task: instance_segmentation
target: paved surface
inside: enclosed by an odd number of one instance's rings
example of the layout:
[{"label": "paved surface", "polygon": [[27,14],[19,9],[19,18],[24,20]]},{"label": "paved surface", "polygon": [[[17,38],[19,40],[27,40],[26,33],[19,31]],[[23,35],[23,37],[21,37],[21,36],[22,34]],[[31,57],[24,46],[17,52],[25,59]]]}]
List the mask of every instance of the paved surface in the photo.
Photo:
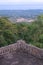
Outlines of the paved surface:
[{"label": "paved surface", "polygon": [[43,59],[40,59],[32,55],[27,53],[28,52],[24,52],[21,50],[17,50],[16,52],[12,52],[12,55],[11,53],[5,54],[2,56],[0,56],[0,65],[43,65]]}]

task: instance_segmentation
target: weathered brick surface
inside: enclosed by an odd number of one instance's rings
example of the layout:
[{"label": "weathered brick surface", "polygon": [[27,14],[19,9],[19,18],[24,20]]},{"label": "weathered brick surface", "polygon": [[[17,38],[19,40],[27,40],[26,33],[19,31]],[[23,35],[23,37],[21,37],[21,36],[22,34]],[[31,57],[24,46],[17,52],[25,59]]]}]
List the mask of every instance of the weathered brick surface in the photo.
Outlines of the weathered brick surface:
[{"label": "weathered brick surface", "polygon": [[43,65],[43,49],[38,48],[34,46],[26,44],[25,41],[21,40],[20,40],[18,41],[16,42],[18,43],[13,44],[0,48],[0,65]]},{"label": "weathered brick surface", "polygon": [[17,43],[9,45],[10,46],[7,46],[0,48],[0,55],[7,54],[5,53],[10,53],[14,52],[19,49],[23,49],[22,50],[31,54],[34,56],[39,57],[37,58],[43,59],[43,49],[41,49],[31,45],[24,43],[26,42],[22,40],[18,40],[20,41],[17,41]]}]

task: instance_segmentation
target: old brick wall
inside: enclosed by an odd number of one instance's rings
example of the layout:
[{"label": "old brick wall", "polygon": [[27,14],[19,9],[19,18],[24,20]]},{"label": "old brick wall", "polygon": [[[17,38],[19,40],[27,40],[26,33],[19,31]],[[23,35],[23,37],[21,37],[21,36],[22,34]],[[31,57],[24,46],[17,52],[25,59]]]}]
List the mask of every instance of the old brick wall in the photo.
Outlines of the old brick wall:
[{"label": "old brick wall", "polygon": [[26,42],[22,40],[19,40],[15,43],[10,45],[0,48],[0,56],[7,53],[11,53],[14,52],[19,49],[20,50],[21,48],[23,52],[24,51],[28,53],[28,54],[32,54],[34,56],[38,58],[43,59],[43,49],[38,48],[32,45],[27,44]]}]

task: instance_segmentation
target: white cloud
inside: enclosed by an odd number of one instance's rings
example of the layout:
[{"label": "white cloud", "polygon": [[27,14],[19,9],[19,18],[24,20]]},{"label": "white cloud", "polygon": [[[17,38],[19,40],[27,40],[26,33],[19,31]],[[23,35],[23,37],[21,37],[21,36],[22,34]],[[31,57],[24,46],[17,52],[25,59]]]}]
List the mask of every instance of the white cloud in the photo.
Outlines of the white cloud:
[{"label": "white cloud", "polygon": [[15,9],[13,8],[18,9],[27,9],[31,8],[36,9],[34,8],[39,9],[37,8],[42,9],[43,9],[43,0],[0,0],[0,9]]},{"label": "white cloud", "polygon": [[0,4],[26,4],[37,3],[43,3],[43,0],[0,0]]},{"label": "white cloud", "polygon": [[43,0],[1,0],[0,2],[43,2]]}]

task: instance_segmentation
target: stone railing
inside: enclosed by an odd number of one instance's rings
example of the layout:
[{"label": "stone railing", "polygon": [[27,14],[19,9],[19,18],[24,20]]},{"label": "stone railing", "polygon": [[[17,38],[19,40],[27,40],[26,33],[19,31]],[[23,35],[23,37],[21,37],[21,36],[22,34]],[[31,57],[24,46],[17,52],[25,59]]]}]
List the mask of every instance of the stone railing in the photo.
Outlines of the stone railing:
[{"label": "stone railing", "polygon": [[27,52],[29,54],[31,54],[36,57],[42,59],[43,59],[43,49],[41,49],[31,45],[24,43],[26,42],[22,40],[18,40],[17,43],[13,44],[0,48],[0,56],[6,54],[6,53],[10,53],[14,52],[19,49],[20,50],[21,48],[24,53],[24,51]]}]

